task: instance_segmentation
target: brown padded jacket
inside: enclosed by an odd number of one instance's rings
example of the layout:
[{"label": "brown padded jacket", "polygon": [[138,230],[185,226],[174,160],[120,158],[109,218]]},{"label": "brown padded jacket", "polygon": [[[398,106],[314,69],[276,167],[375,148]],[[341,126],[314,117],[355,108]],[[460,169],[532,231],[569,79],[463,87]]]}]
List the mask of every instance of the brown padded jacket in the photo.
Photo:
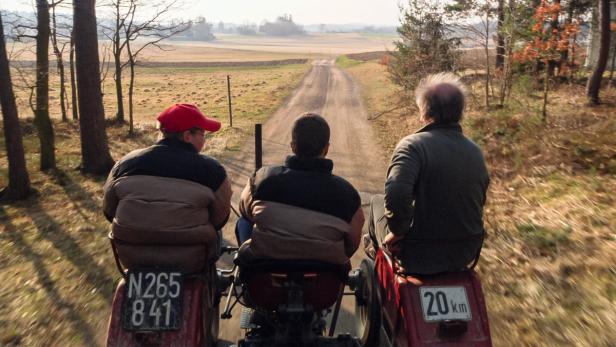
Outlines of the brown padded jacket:
[{"label": "brown padded jacket", "polygon": [[209,261],[217,257],[218,253],[217,247],[218,243],[216,229],[224,225],[229,215],[230,207],[231,188],[224,169],[213,159],[200,155],[187,144],[163,140],[154,146],[130,153],[118,162],[110,174],[104,188],[103,210],[106,216],[112,223],[112,237],[122,265],[127,268],[171,268],[187,272],[195,272],[203,269]]},{"label": "brown padded jacket", "polygon": [[240,257],[247,259],[259,259],[264,258],[290,260],[310,260],[338,264],[346,264],[358,247],[364,220],[359,194],[346,180],[332,174],[333,162],[322,158],[302,158],[295,156],[289,156],[285,166],[264,167],[250,179],[241,196],[240,211],[244,217],[255,223],[251,239],[243,244],[240,250]]}]

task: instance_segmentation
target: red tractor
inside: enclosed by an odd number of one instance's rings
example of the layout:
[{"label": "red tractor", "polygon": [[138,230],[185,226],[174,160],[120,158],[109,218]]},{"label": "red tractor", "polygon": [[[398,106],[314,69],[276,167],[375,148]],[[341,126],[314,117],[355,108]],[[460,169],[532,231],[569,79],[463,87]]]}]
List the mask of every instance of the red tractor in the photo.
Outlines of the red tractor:
[{"label": "red tractor", "polygon": [[363,346],[481,346],[492,346],[486,307],[479,277],[472,268],[463,271],[430,275],[413,276],[398,272],[395,260],[381,249],[377,249],[375,260],[365,258],[360,265],[361,279],[356,290],[356,315],[359,338]]},{"label": "red tractor", "polygon": [[[215,267],[216,257],[210,258],[206,256],[197,267],[185,266],[186,262],[181,258],[195,255],[188,252],[183,252],[184,246],[193,248],[195,244],[187,245],[175,244],[169,240],[160,243],[154,238],[136,244],[129,241],[111,238],[112,247],[118,268],[123,277],[116,288],[108,330],[107,346],[215,346],[218,335],[220,298],[228,287],[231,271],[219,270]],[[150,250],[157,247],[171,247],[165,258],[155,262],[136,262],[132,254],[139,253],[141,258]],[[223,252],[234,252],[238,248],[222,247]]]}]

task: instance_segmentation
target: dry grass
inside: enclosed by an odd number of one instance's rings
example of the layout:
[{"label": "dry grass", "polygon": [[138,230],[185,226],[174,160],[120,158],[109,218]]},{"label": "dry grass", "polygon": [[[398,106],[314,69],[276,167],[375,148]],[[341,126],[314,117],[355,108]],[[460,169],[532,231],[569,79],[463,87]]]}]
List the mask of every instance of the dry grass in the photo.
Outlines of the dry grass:
[{"label": "dry grass", "polygon": [[[54,120],[59,171],[47,173],[38,172],[38,141],[32,121],[20,98],[20,107],[28,167],[33,186],[37,189],[36,195],[22,202],[0,205],[0,346],[99,346],[104,344],[113,291],[119,277],[107,239],[108,223],[101,214],[102,178],[85,177],[75,170],[80,161],[79,125],[75,122],[62,123],[58,118]],[[153,123],[154,116],[172,102],[194,102],[207,112],[220,117],[226,128],[208,140],[206,152],[222,155],[238,149],[241,142],[251,131],[253,123],[264,120],[279,105],[301,79],[309,65],[297,65],[254,69],[247,68],[226,70],[206,69],[141,69],[137,89],[137,135],[128,138],[126,126],[110,125],[107,130],[113,158],[118,158],[131,150],[152,144],[158,135]],[[234,128],[227,128],[225,74],[232,74],[235,98]],[[0,187],[7,184],[7,156],[3,150],[0,154]],[[111,86],[106,85],[106,110],[111,111]],[[58,115],[57,102],[52,102],[52,114]],[[4,136],[0,132],[0,147],[4,148]]]},{"label": "dry grass", "polygon": [[[180,68],[174,67],[158,68],[138,68],[135,89],[134,104],[136,129],[140,130],[156,126],[156,116],[164,109],[174,103],[192,103],[198,106],[203,112],[220,120],[223,124],[223,130],[215,135],[211,142],[211,148],[217,153],[224,150],[238,150],[244,129],[251,130],[249,125],[263,120],[275,109],[280,102],[299,82],[309,66],[305,64],[292,65],[253,67],[205,68]],[[103,89],[106,118],[114,118],[116,109],[115,87],[113,78],[110,74],[104,81]],[[50,94],[50,113],[52,118],[60,119],[60,112],[58,89],[58,76],[52,72]],[[22,118],[33,117],[29,104],[29,90],[24,88],[16,90],[18,109]],[[227,93],[227,75],[231,75],[233,115],[233,128],[228,128],[229,123]],[[128,122],[127,87],[125,87],[125,118]],[[68,117],[72,116],[69,110]]]},{"label": "dry grass", "polygon": [[[541,107],[539,93],[529,90],[522,80],[514,92],[509,106],[503,109],[486,110],[482,105],[482,85],[473,83],[471,102],[464,125],[466,133],[483,147],[492,177],[485,217],[488,236],[478,269],[481,275],[488,305],[492,336],[496,346],[550,346],[563,345],[586,346],[614,346],[616,339],[616,242],[616,139],[616,105],[610,103],[597,107],[586,107],[583,85],[564,85],[552,93],[547,124],[542,123],[539,117]],[[373,61],[348,69],[362,86],[369,114],[375,115],[392,107],[389,102],[397,92],[386,78],[384,67]],[[412,110],[383,114],[374,121],[382,145],[390,155],[397,141],[420,126]],[[602,98],[607,101],[616,99],[616,90],[602,90]]]}]

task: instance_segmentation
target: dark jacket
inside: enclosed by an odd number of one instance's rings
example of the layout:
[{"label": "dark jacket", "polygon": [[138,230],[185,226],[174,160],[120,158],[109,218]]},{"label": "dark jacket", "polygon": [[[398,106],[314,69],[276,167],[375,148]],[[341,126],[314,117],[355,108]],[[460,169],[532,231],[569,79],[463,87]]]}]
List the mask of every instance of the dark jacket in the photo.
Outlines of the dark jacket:
[{"label": "dark jacket", "polygon": [[129,268],[147,266],[176,267],[187,272],[198,271],[205,265],[207,259],[216,256],[217,235],[216,229],[224,225],[229,216],[231,191],[225,170],[216,160],[199,154],[191,144],[172,139],[164,139],[153,146],[131,152],[116,163],[110,174],[104,187],[104,197],[103,208],[105,216],[112,222],[112,235],[115,240],[119,256],[124,266]]},{"label": "dark jacket", "polygon": [[240,209],[243,216],[256,224],[250,241],[245,243],[241,252],[245,256],[260,258],[314,260],[337,264],[346,263],[358,246],[364,219],[359,195],[352,185],[342,178],[332,174],[333,164],[331,160],[320,158],[302,158],[289,155],[284,166],[263,167],[252,176],[242,194]]},{"label": "dark jacket", "polygon": [[460,125],[456,123],[450,124],[431,124],[400,141],[395,149],[388,171],[385,192],[385,214],[389,230],[397,235],[405,235],[399,257],[407,271],[413,273],[430,273],[459,270],[472,261],[480,249],[485,232],[482,218],[489,178],[482,152],[476,144],[464,136]]}]

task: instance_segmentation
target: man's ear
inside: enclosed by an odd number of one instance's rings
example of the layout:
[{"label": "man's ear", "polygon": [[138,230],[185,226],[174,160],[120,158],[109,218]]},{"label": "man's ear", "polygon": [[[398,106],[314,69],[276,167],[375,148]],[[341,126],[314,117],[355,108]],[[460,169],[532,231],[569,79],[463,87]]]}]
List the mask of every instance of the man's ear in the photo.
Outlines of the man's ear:
[{"label": "man's ear", "polygon": [[326,143],[328,144],[324,147],[322,152],[321,155],[323,157],[327,156],[329,150],[330,144],[331,143]]},{"label": "man's ear", "polygon": [[295,142],[293,141],[290,143],[292,151],[295,154],[297,154],[297,150],[296,152],[297,147]]},{"label": "man's ear", "polygon": [[184,142],[189,142],[190,140],[190,132],[191,131],[187,130],[183,132],[182,133],[182,138]]}]

